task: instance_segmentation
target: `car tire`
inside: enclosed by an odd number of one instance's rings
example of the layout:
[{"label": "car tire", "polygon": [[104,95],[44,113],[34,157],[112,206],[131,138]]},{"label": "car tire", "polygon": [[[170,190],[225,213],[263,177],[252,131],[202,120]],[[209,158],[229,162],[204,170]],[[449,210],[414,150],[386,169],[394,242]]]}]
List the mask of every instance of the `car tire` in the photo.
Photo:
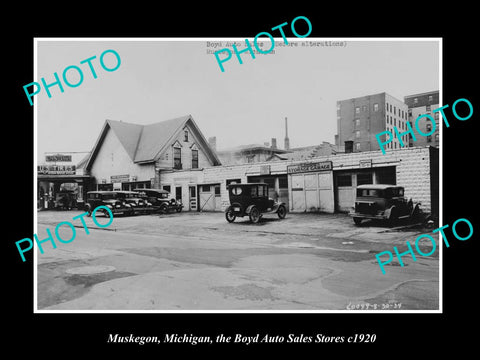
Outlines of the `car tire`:
[{"label": "car tire", "polygon": [[390,213],[390,215],[388,219],[388,222],[390,226],[395,226],[398,221],[398,213],[396,208],[393,208]]},{"label": "car tire", "polygon": [[355,225],[357,225],[357,226],[361,224],[362,220],[362,218],[357,217],[353,217],[353,222],[354,220]]},{"label": "car tire", "polygon": [[225,216],[226,220],[230,223],[234,222],[236,218],[236,216],[232,209],[228,208],[226,212],[225,211]]},{"label": "car tire", "polygon": [[258,223],[260,219],[261,215],[260,212],[257,207],[255,207],[255,206],[251,208],[249,215],[250,221],[253,223]]},{"label": "car tire", "polygon": [[277,211],[277,214],[280,219],[284,219],[286,216],[286,207],[282,205],[280,205]]},{"label": "car tire", "polygon": [[164,202],[160,207],[160,209],[159,209],[161,213],[166,214],[168,213],[168,204],[167,206]]}]

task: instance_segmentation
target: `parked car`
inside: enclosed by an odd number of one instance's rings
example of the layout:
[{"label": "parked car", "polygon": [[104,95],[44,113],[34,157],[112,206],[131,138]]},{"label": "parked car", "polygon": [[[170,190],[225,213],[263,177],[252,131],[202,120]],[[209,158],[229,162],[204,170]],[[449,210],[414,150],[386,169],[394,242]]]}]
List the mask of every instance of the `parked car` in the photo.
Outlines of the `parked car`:
[{"label": "parked car", "polygon": [[249,216],[251,222],[257,223],[265,213],[276,213],[280,219],[285,218],[287,210],[286,209],[285,203],[276,201],[268,197],[268,185],[264,183],[248,183],[246,184],[232,184],[228,185],[229,196],[230,204],[225,211],[226,220],[231,223],[238,217]]},{"label": "parked car", "polygon": [[[120,214],[132,215],[134,212],[130,204],[126,203],[125,200],[119,197],[116,191],[91,191],[87,193],[85,208],[88,213],[88,216],[91,216],[92,212],[96,207],[101,206],[107,206],[111,211],[113,215]],[[104,214],[109,217],[108,212],[104,209]]]},{"label": "parked car", "polygon": [[69,190],[63,190],[65,191],[60,191],[56,193],[55,205],[55,209],[61,210],[59,209],[69,210],[73,208],[77,207],[76,198],[77,200],[77,195],[75,191]]},{"label": "parked car", "polygon": [[392,225],[399,219],[417,217],[420,213],[420,203],[413,204],[412,199],[407,200],[404,196],[404,188],[400,186],[384,184],[371,184],[367,185],[361,185],[357,187],[355,203],[354,209],[349,213],[353,218],[355,224],[359,225],[363,219],[375,219],[386,220]]},{"label": "parked car", "polygon": [[152,205],[148,200],[146,196],[138,192],[134,191],[116,191],[118,198],[123,200],[125,203],[130,205],[133,211],[133,214],[143,213],[147,213],[153,211],[154,209]]},{"label": "parked car", "polygon": [[171,211],[181,212],[183,207],[182,201],[178,200],[171,196],[171,195],[168,191],[160,189],[136,189],[134,190],[140,193],[140,194],[144,194],[155,209],[163,213],[167,213]]}]

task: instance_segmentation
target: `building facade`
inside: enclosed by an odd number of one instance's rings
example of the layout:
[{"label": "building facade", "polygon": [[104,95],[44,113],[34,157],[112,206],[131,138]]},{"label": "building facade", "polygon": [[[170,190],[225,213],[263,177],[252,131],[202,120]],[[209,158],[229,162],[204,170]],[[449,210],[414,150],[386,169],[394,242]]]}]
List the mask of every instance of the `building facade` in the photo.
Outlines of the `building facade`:
[{"label": "building facade", "polygon": [[[340,146],[345,145],[345,150],[355,152],[379,150],[380,148],[375,134],[388,130],[392,132],[393,136],[392,142],[386,144],[386,149],[400,149],[401,145],[393,127],[397,127],[400,133],[407,131],[408,111],[407,104],[384,92],[382,93],[337,101],[337,134],[335,137],[335,145]],[[409,144],[407,134],[401,140],[406,148]],[[382,135],[381,140],[385,141],[385,135]]]},{"label": "building facade", "polygon": [[428,117],[422,117],[417,123],[417,128],[424,134],[432,134],[425,136],[415,135],[416,141],[413,141],[413,137],[409,136],[409,140],[410,146],[432,146],[439,147],[439,130],[440,126],[439,121],[439,112],[432,112],[439,107],[439,90],[429,92],[405,96],[404,99],[405,103],[408,107],[408,121],[410,122],[412,129],[415,129],[415,124],[416,120],[420,115],[427,114],[431,116],[434,120],[434,124]]},{"label": "building facade", "polygon": [[[424,211],[438,214],[439,194],[438,149],[432,146],[390,149],[384,154],[379,150],[338,153],[330,153],[309,158],[222,165],[190,117],[186,117],[162,123],[140,126],[107,120],[87,162],[86,168],[93,180],[92,189],[130,189],[146,187],[166,189],[183,202],[185,211],[224,211],[229,204],[228,185],[232,183],[242,183],[261,182],[269,184],[269,197],[286,203],[290,212],[349,212],[354,205],[357,185],[366,184],[393,184],[405,187],[405,196],[421,203]],[[399,114],[393,108],[393,102],[387,98],[384,111],[388,116],[391,112],[385,108],[392,103],[392,114]]]},{"label": "building facade", "polygon": [[[164,188],[173,194],[179,201],[189,198],[190,193],[189,182],[198,183],[198,177],[204,167],[220,165],[220,161],[209,145],[190,115],[148,125],[133,124],[120,121],[106,120],[95,144],[86,163],[85,169],[91,176],[93,180],[91,190],[133,190],[139,188]],[[173,175],[181,177],[184,181],[173,186],[164,180],[164,176]],[[196,210],[196,204],[188,204],[189,209]]]}]

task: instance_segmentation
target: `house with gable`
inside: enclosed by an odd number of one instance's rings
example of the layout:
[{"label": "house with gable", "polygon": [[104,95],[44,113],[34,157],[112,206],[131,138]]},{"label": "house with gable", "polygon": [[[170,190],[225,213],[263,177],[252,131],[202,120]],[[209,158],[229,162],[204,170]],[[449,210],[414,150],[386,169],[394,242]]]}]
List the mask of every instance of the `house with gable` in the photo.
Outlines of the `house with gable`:
[{"label": "house with gable", "polygon": [[[203,181],[203,168],[221,165],[215,152],[210,146],[193,119],[191,115],[146,125],[142,125],[106,119],[99,136],[85,164],[84,169],[93,179],[91,190],[131,190],[139,188],[162,188],[169,191],[178,199],[182,200],[185,210],[197,210],[197,185]],[[168,173],[170,178],[168,182],[163,181],[162,173]]]}]

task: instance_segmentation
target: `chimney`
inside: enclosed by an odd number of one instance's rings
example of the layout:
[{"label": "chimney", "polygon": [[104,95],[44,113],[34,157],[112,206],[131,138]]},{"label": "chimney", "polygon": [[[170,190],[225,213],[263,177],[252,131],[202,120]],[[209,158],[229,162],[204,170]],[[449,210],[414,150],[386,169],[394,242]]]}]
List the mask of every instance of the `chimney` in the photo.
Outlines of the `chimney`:
[{"label": "chimney", "polygon": [[277,147],[276,138],[272,138],[271,141],[271,145],[272,143],[271,148],[273,149],[277,149]]},{"label": "chimney", "polygon": [[287,117],[285,117],[285,133],[284,146],[285,150],[289,150],[290,148],[289,140],[288,135],[288,128]]},{"label": "chimney", "polygon": [[216,136],[212,137],[210,137],[209,136],[208,141],[210,148],[214,151],[216,151]]},{"label": "chimney", "polygon": [[345,141],[345,153],[353,153],[353,141]]}]

